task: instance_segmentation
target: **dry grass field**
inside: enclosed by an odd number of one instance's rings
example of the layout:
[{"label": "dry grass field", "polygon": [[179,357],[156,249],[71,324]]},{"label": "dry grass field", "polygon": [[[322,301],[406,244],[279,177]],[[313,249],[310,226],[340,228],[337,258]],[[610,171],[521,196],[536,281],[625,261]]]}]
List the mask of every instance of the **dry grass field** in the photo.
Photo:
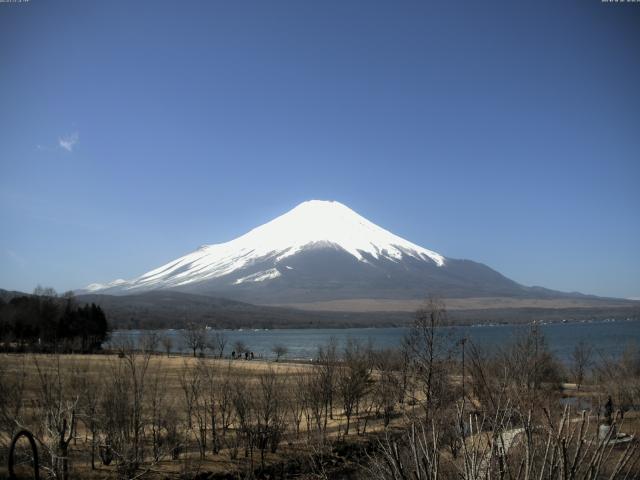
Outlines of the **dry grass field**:
[{"label": "dry grass field", "polygon": [[[250,416],[272,415],[283,428],[277,449],[265,448],[264,466],[283,464],[293,458],[305,460],[314,454],[321,429],[324,440],[331,441],[344,436],[346,419],[340,402],[336,397],[332,409],[324,419],[321,404],[315,404],[320,410],[314,418],[312,405],[302,390],[313,374],[314,365],[304,363],[203,358],[184,356],[149,355],[146,367],[144,355],[136,355],[138,381],[144,383],[140,390],[142,406],[140,413],[145,419],[140,432],[148,474],[153,477],[195,475],[199,472],[237,472],[250,468],[256,468],[262,463],[256,442],[247,450],[241,431],[244,427],[238,413],[240,397],[246,397]],[[94,404],[97,423],[107,423],[101,403],[109,393],[115,377],[128,375],[128,359],[115,355],[83,355],[1,354],[2,378],[22,381],[19,412],[15,418],[18,424],[35,433],[42,445],[54,441],[43,417],[49,410],[43,405],[45,390],[61,385],[60,400],[75,409],[75,431],[69,447],[71,478],[114,478],[117,474],[116,461],[106,467],[96,455],[95,470],[91,469],[91,428],[85,411]],[[350,437],[355,443],[365,441],[366,435],[384,429],[384,421],[372,391],[359,401],[358,410],[350,420]],[[167,437],[165,416],[175,420],[180,454],[176,459],[168,446],[162,446],[159,457],[154,459],[153,430],[160,425],[161,435]],[[229,425],[225,428],[217,424],[218,450],[215,454],[212,447],[211,424],[212,409],[218,409],[219,416],[222,401],[228,401]],[[261,385],[274,381],[275,391],[266,393],[278,398],[264,408]],[[399,414],[390,419],[389,428],[401,426],[403,417]],[[96,450],[109,441],[104,434],[98,434]],[[2,446],[9,442],[9,431],[0,431]],[[127,392],[130,400],[136,397],[135,388]],[[207,439],[202,439],[202,427],[208,427]],[[46,449],[41,448],[40,457],[47,461]],[[6,464],[0,467],[0,472],[6,474]],[[161,411],[153,412],[156,401]],[[260,423],[257,418],[246,421]],[[378,374],[372,374],[372,382]]]}]

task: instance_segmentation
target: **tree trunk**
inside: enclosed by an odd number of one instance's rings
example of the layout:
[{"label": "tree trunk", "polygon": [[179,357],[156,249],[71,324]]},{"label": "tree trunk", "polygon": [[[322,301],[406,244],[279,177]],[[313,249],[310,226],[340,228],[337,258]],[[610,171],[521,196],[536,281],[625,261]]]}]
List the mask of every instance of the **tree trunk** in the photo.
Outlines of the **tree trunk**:
[{"label": "tree trunk", "polygon": [[217,433],[216,422],[216,417],[215,408],[216,407],[212,406],[211,417],[212,442],[212,450],[213,454],[217,454],[219,451],[219,446]]},{"label": "tree trunk", "polygon": [[91,450],[91,469],[95,471],[95,453],[96,447],[95,438],[95,434],[92,430]]}]

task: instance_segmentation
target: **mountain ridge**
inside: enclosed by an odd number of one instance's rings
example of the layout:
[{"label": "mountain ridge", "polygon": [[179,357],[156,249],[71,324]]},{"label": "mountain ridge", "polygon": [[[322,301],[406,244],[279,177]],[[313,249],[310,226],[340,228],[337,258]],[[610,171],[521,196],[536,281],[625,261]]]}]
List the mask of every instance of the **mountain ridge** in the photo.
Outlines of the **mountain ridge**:
[{"label": "mountain ridge", "polygon": [[255,304],[277,304],[302,303],[360,298],[406,299],[414,300],[433,295],[448,298],[483,297],[543,298],[570,298],[586,296],[579,293],[558,292],[540,287],[527,287],[514,281],[485,265],[471,260],[449,258],[400,237],[371,222],[342,203],[334,201],[311,200],[302,203],[280,216],[228,242],[203,246],[129,281],[121,279],[105,284],[92,284],[76,293],[96,293],[122,295],[158,290],[172,290],[202,295],[219,296]]}]

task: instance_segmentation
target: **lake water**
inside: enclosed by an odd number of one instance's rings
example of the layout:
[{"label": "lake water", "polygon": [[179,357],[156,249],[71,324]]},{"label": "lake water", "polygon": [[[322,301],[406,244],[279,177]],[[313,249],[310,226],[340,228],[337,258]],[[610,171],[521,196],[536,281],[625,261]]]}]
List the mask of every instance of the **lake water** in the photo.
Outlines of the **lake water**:
[{"label": "lake water", "polygon": [[[333,337],[342,345],[349,338],[372,343],[375,348],[398,347],[408,330],[408,328],[390,328],[307,329],[242,330],[222,330],[228,340],[224,355],[229,355],[233,349],[234,342],[241,341],[258,357],[269,358],[273,356],[271,349],[276,344],[284,345],[288,350],[287,359],[312,359],[316,354],[318,346],[325,344]],[[630,343],[635,342],[640,346],[640,321],[626,320],[596,322],[551,324],[540,326],[550,348],[561,360],[566,361],[570,356],[576,344],[582,340],[589,342],[596,350],[596,358],[599,354],[619,356]],[[490,326],[449,327],[450,338],[455,340],[465,337],[479,346],[490,348],[500,346],[512,341],[526,330],[528,326],[506,325],[494,325]],[[111,344],[127,339],[136,344],[150,332],[133,330],[113,331]],[[173,351],[186,351],[180,330],[165,330],[156,333],[173,337]]]}]

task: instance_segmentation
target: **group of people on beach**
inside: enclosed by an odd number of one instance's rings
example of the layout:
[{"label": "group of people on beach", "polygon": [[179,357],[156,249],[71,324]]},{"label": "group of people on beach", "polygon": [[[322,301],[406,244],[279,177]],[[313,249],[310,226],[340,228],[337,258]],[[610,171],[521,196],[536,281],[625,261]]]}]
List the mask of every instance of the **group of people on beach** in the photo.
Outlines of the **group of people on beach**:
[{"label": "group of people on beach", "polygon": [[[253,360],[254,358],[254,352],[245,351],[244,354],[244,359],[247,360]],[[232,359],[241,359],[243,356],[242,352],[238,353],[237,355],[235,351],[234,352],[233,350],[231,355]]]}]

